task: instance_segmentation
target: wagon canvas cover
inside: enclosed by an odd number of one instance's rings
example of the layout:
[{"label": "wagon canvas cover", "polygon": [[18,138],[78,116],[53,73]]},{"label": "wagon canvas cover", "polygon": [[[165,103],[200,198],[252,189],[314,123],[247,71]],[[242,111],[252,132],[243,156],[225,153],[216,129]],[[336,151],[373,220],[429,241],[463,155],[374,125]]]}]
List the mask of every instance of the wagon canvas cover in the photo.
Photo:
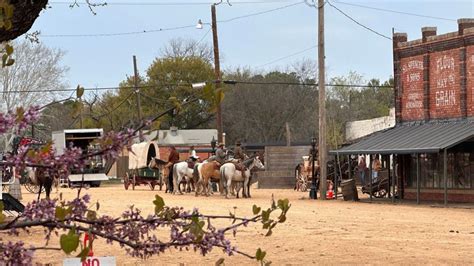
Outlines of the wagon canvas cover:
[{"label": "wagon canvas cover", "polygon": [[144,142],[136,144],[131,145],[131,151],[129,154],[129,169],[136,169],[143,168],[147,167],[147,162],[148,154],[151,148],[154,148],[156,154],[156,158],[159,158],[159,151],[158,144],[154,141],[150,141],[148,142]]}]

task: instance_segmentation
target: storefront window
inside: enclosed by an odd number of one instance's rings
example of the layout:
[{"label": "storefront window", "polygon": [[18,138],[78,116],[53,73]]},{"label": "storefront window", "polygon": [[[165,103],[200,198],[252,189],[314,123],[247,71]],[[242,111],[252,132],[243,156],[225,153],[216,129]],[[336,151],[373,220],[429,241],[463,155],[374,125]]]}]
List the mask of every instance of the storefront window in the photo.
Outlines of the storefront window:
[{"label": "storefront window", "polygon": [[[457,189],[469,189],[474,188],[474,152],[457,151],[448,154],[447,182],[448,188]],[[420,161],[420,188],[436,188],[440,189],[444,188],[444,158],[443,154],[420,154],[419,163]],[[408,188],[416,188],[417,182],[417,155],[410,155],[408,175],[406,184]]]}]

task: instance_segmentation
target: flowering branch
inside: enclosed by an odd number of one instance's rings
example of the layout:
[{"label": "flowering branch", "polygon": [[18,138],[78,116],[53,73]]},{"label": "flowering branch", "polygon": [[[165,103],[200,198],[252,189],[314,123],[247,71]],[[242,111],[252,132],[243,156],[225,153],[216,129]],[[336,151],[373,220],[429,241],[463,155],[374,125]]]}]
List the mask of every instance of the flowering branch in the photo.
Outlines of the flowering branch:
[{"label": "flowering branch", "polygon": [[[47,228],[50,232],[46,237],[47,242],[52,232],[57,233],[64,232],[60,237],[60,248],[67,254],[75,253],[84,258],[91,247],[80,246],[79,235],[86,233],[90,234],[95,238],[104,238],[108,244],[116,242],[131,256],[145,259],[155,255],[158,255],[171,248],[193,250],[205,256],[214,248],[222,249],[227,255],[239,254],[263,262],[263,256],[255,256],[239,250],[226,238],[226,232],[232,230],[235,237],[238,228],[253,223],[261,222],[264,229],[268,229],[267,235],[276,224],[270,228],[266,225],[270,222],[283,223],[290,206],[287,200],[279,200],[277,205],[272,199],[272,206],[266,210],[262,210],[258,207],[254,206],[253,210],[254,216],[250,218],[238,217],[232,214],[228,216],[216,215],[207,215],[200,213],[198,209],[187,211],[179,207],[167,207],[161,197],[156,194],[154,202],[155,212],[145,217],[141,215],[141,211],[132,206],[118,217],[113,217],[106,215],[99,216],[98,212],[100,204],[96,204],[94,208],[90,208],[90,198],[88,194],[70,201],[63,201],[46,199],[29,203],[21,217],[7,224],[0,225],[0,231],[5,231],[14,235],[19,235],[19,230],[25,230],[27,233],[30,228],[39,227]],[[4,244],[0,242],[0,251],[3,255],[0,259],[0,263],[12,264],[29,262],[28,256],[31,260],[35,249],[57,249],[53,247],[34,247],[26,248],[22,242]],[[214,227],[212,221],[223,219],[231,220],[233,224],[220,230]],[[161,230],[170,230],[169,240],[159,239],[154,234]],[[278,220],[270,219],[270,214],[279,210]]]}]

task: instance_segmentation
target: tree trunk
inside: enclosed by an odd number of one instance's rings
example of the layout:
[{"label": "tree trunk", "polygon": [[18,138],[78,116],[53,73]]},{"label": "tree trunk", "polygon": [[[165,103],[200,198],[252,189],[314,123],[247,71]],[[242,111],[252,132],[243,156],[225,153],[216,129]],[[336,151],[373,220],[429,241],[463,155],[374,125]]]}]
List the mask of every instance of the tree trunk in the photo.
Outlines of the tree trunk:
[{"label": "tree trunk", "polygon": [[11,29],[5,30],[4,28],[0,29],[0,42],[12,40],[25,33],[31,28],[34,22],[38,17],[41,11],[47,6],[48,0],[33,0],[35,1],[27,0],[10,0],[11,3],[14,7],[13,15],[12,19],[12,25]]}]

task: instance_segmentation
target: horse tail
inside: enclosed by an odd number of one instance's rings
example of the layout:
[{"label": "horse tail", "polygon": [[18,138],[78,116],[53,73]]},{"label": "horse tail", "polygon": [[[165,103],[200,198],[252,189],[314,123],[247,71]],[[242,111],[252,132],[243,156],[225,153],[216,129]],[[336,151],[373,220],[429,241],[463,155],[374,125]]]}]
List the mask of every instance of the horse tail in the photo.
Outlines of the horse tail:
[{"label": "horse tail", "polygon": [[220,169],[220,173],[221,183],[222,183],[224,188],[226,188],[226,184],[225,180],[226,182],[225,178],[226,180],[225,175],[225,167],[221,167]]}]

